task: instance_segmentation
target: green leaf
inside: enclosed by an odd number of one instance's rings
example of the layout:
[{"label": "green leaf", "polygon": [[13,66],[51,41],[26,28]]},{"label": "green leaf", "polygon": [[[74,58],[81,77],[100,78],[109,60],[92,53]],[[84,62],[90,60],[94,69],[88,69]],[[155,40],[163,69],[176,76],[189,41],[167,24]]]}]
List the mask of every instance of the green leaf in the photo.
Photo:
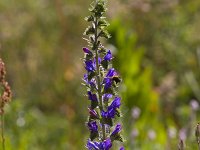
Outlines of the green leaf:
[{"label": "green leaf", "polygon": [[93,54],[92,53],[90,54],[86,54],[85,57],[86,62],[87,60],[91,60],[93,58]]},{"label": "green leaf", "polygon": [[107,124],[112,127],[113,125],[113,123],[112,118],[103,118],[103,122],[106,124]]},{"label": "green leaf", "polygon": [[104,89],[104,93],[109,93],[114,94],[114,88],[110,87],[112,88]]},{"label": "green leaf", "polygon": [[95,30],[94,27],[90,27],[89,25],[88,29],[87,27],[84,33],[84,35],[86,35],[95,34]]},{"label": "green leaf", "polygon": [[107,27],[109,24],[106,20],[100,20],[98,23],[98,27],[101,28]]},{"label": "green leaf", "polygon": [[98,105],[98,101],[91,101],[91,109],[95,109]]},{"label": "green leaf", "polygon": [[90,12],[94,13],[95,17],[101,17],[106,10],[105,3],[106,2],[100,1],[95,5],[95,6],[89,9]]},{"label": "green leaf", "polygon": [[116,115],[119,117],[121,117],[121,112],[118,110],[116,110]]},{"label": "green leaf", "polygon": [[111,36],[108,32],[107,30],[102,30],[99,34],[98,36],[100,37],[104,37],[107,38],[107,39],[111,37]]},{"label": "green leaf", "polygon": [[90,80],[95,76],[95,72],[89,72],[88,75],[88,80]]},{"label": "green leaf", "polygon": [[85,20],[89,22],[94,21],[94,16],[90,15],[92,16],[85,17]]},{"label": "green leaf", "polygon": [[92,141],[96,138],[98,137],[98,132],[92,132],[91,130],[90,134],[90,138]]},{"label": "green leaf", "polygon": [[124,141],[121,135],[118,133],[119,134],[115,134],[110,136],[111,141],[115,141],[114,140],[122,142]]},{"label": "green leaf", "polygon": [[104,60],[101,62],[101,63],[104,69],[107,69],[108,67],[108,61]]}]

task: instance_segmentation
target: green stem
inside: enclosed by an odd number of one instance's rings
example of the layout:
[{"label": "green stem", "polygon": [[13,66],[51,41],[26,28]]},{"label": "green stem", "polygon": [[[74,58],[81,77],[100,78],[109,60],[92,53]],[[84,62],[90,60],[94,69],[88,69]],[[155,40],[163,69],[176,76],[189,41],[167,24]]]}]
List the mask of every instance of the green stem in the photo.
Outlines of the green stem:
[{"label": "green stem", "polygon": [[4,131],[4,115],[2,113],[1,118],[1,131],[2,145],[2,150],[5,150],[5,144]]},{"label": "green stem", "polygon": [[[98,91],[99,103],[99,107],[100,111],[103,111],[103,102],[102,98],[101,85],[101,79],[100,68],[98,58],[99,58],[98,51],[98,18],[95,18],[94,25],[95,23],[95,39],[94,43],[96,58],[95,56],[96,62],[97,77]],[[101,118],[102,129],[102,133],[103,135],[102,140],[103,142],[106,138],[106,132],[105,125],[102,119]],[[98,1],[99,0],[96,0],[96,4]]]}]

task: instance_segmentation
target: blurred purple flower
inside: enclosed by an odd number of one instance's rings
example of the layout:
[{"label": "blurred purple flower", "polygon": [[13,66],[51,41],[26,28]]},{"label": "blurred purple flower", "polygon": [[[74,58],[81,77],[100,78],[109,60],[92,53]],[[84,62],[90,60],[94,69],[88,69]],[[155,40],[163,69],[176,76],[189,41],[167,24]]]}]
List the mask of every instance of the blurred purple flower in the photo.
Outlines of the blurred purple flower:
[{"label": "blurred purple flower", "polygon": [[138,129],[134,128],[131,133],[131,137],[134,138],[138,136],[139,134],[139,133]]},{"label": "blurred purple flower", "polygon": [[132,115],[133,119],[135,119],[139,118],[141,111],[138,107],[133,107],[132,110]]},{"label": "blurred purple flower", "polygon": [[187,132],[185,128],[181,128],[183,129],[180,129],[179,134],[179,138],[184,141],[184,139],[185,141],[187,137],[187,133],[185,132]]},{"label": "blurred purple flower", "polygon": [[195,100],[191,100],[190,103],[190,107],[191,105],[192,110],[197,111],[199,107],[199,103]]},{"label": "blurred purple flower", "polygon": [[120,148],[119,150],[125,150],[123,146],[121,147]]},{"label": "blurred purple flower", "polygon": [[170,138],[176,138],[177,132],[176,128],[172,127],[171,126],[168,130],[168,134]]},{"label": "blurred purple flower", "polygon": [[151,128],[148,132],[148,136],[150,140],[154,140],[156,137],[156,132],[152,129]]}]

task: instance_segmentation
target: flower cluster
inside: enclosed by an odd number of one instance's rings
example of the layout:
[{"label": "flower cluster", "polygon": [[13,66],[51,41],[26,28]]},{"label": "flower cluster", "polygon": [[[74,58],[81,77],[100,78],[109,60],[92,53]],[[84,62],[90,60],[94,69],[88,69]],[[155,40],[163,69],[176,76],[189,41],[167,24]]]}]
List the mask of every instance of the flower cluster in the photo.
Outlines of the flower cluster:
[{"label": "flower cluster", "polygon": [[[112,66],[111,62],[113,58],[111,51],[106,49],[101,43],[100,38],[110,38],[110,36],[106,29],[109,24],[108,24],[103,15],[106,11],[105,0],[97,0],[91,4],[90,12],[90,16],[86,17],[86,21],[90,22],[92,24],[86,30],[84,34],[88,37],[86,39],[89,45],[83,48],[84,56],[84,65],[87,72],[84,76],[83,80],[84,84],[87,88],[87,95],[88,99],[91,103],[88,109],[89,113],[88,121],[86,124],[90,132],[90,137],[87,142],[86,146],[88,150],[109,150],[112,146],[114,141],[117,140],[123,142],[122,138],[120,134],[122,128],[121,124],[114,125],[113,121],[114,121],[116,117],[120,117],[120,113],[119,109],[121,104],[121,99],[117,93],[118,87],[121,80],[118,73]],[[120,149],[121,150],[125,149],[122,146]]]},{"label": "flower cluster", "polygon": [[12,93],[11,95],[10,85],[9,87],[7,80],[6,82],[5,77],[6,74],[4,62],[0,59],[0,83],[2,91],[1,90],[0,101],[0,114],[1,116],[4,112],[4,108],[5,104],[9,102],[11,98]]}]

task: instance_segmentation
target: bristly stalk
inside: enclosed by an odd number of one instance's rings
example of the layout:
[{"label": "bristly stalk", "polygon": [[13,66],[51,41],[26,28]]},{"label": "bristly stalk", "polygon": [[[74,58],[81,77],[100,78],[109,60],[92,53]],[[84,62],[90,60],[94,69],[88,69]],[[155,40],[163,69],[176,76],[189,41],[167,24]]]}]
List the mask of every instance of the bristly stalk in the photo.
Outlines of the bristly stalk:
[{"label": "bristly stalk", "polygon": [[[90,114],[88,120],[87,125],[90,131],[90,138],[89,138],[86,146],[89,150],[93,150],[97,149],[102,150],[109,150],[112,146],[114,141],[123,141],[120,133],[122,127],[119,123],[114,127],[113,122],[116,117],[121,117],[119,110],[121,103],[121,98],[119,97],[117,92],[119,84],[121,81],[121,79],[116,71],[112,66],[112,61],[113,57],[110,50],[105,49],[101,42],[101,38],[111,38],[106,28],[109,25],[104,16],[103,16],[106,11],[106,4],[105,0],[96,0],[91,4],[91,8],[89,10],[91,14],[84,19],[92,24],[86,29],[84,33],[88,38],[84,38],[87,40],[89,48],[84,47],[83,50],[85,55],[83,60],[85,65],[85,68],[87,72],[84,76],[84,84],[87,88],[87,93],[88,99],[92,102],[88,109]],[[120,149],[121,150],[125,149],[122,146]]]}]

